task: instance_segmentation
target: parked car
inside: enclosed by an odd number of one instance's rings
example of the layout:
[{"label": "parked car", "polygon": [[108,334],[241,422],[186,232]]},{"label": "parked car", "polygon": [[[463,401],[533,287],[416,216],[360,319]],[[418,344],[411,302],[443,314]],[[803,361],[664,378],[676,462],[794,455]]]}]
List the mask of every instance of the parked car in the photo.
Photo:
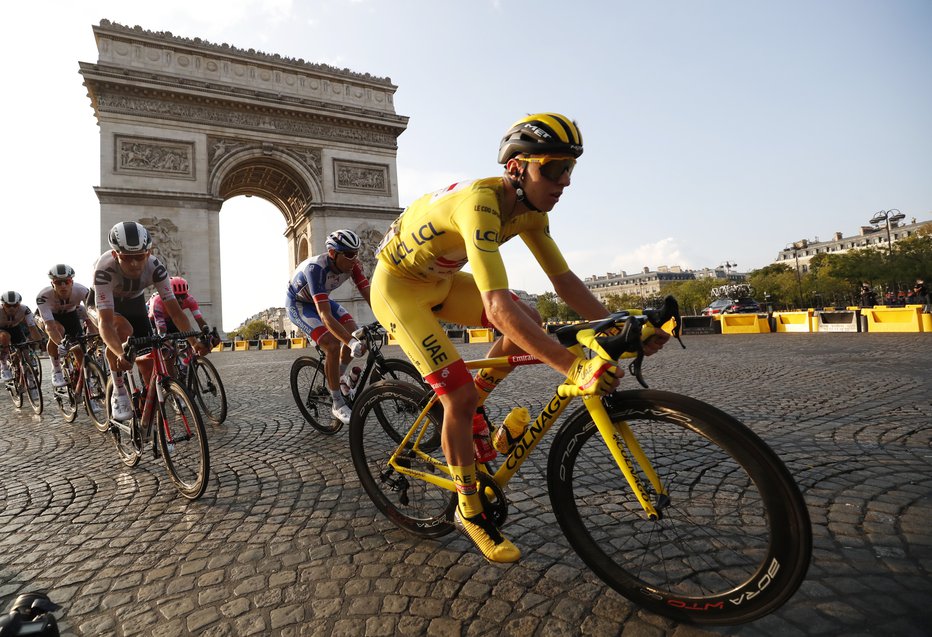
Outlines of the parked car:
[{"label": "parked car", "polygon": [[713,301],[712,303],[701,311],[702,315],[707,316],[728,313],[759,313],[763,310],[757,301],[751,298],[731,299],[727,298]]}]

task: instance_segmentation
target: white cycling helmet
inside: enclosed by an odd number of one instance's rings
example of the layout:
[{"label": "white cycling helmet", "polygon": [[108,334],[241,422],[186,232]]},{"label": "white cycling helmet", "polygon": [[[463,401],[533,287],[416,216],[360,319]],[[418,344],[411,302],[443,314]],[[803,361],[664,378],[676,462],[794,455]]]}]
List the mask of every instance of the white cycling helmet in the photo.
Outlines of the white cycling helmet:
[{"label": "white cycling helmet", "polygon": [[326,242],[326,248],[334,250],[338,252],[353,251],[358,251],[361,244],[360,238],[352,231],[346,229],[342,229],[333,232],[328,235]]},{"label": "white cycling helmet", "polygon": [[51,280],[62,280],[72,278],[74,277],[75,273],[74,269],[65,264],[57,264],[49,270],[48,275]]},{"label": "white cycling helmet", "polygon": [[133,221],[126,221],[115,224],[110,230],[108,240],[112,249],[119,253],[139,253],[150,249],[152,242],[151,237],[148,231],[143,225]]},{"label": "white cycling helmet", "polygon": [[20,303],[22,299],[21,295],[17,292],[13,291],[8,291],[0,295],[0,302],[6,305],[15,305]]}]

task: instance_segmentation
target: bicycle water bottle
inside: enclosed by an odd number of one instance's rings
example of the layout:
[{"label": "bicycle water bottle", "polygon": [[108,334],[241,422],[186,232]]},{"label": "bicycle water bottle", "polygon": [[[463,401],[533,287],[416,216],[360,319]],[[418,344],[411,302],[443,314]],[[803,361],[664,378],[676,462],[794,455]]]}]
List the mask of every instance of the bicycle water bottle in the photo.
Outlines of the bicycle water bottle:
[{"label": "bicycle water bottle", "polygon": [[473,435],[476,462],[484,463],[492,460],[498,455],[490,440],[490,433],[487,421],[484,414],[484,410],[481,406],[477,411],[473,418]]},{"label": "bicycle water bottle", "polygon": [[492,442],[495,449],[503,454],[509,453],[515,445],[523,436],[530,421],[530,414],[527,408],[521,407],[514,407],[505,418],[501,427],[496,430],[492,438]]},{"label": "bicycle water bottle", "polygon": [[359,366],[354,366],[349,374],[350,388],[355,388],[359,380],[362,371]]}]

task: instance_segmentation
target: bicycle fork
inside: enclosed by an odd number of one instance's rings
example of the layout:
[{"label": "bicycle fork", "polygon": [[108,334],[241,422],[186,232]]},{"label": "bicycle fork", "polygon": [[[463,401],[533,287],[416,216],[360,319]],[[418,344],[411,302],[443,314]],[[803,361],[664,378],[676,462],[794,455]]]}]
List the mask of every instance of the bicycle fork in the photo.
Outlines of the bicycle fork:
[{"label": "bicycle fork", "polygon": [[[645,512],[647,519],[654,521],[662,519],[662,510],[670,501],[669,496],[658,475],[644,452],[627,422],[613,423],[599,396],[586,396],[583,400],[599,432],[629,485]],[[656,506],[651,501],[644,483],[637,473],[636,466],[640,469],[658,496]]]}]

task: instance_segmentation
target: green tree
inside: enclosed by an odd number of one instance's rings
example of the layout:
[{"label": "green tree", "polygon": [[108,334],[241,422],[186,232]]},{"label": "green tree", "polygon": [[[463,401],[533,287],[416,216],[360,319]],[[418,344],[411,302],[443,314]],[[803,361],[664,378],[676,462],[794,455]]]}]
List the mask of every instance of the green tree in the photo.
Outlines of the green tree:
[{"label": "green tree", "polygon": [[632,294],[608,294],[602,302],[610,312],[614,312],[622,310],[640,309],[644,307],[644,299],[638,295]]},{"label": "green tree", "polygon": [[720,279],[703,278],[676,282],[664,287],[662,296],[671,295],[675,297],[679,303],[682,315],[697,315],[713,300],[712,289],[727,283],[727,281]]},{"label": "green tree", "polygon": [[254,320],[241,327],[228,333],[228,337],[233,338],[240,337],[244,340],[257,340],[261,335],[270,333],[274,330],[267,322],[260,320]]}]

